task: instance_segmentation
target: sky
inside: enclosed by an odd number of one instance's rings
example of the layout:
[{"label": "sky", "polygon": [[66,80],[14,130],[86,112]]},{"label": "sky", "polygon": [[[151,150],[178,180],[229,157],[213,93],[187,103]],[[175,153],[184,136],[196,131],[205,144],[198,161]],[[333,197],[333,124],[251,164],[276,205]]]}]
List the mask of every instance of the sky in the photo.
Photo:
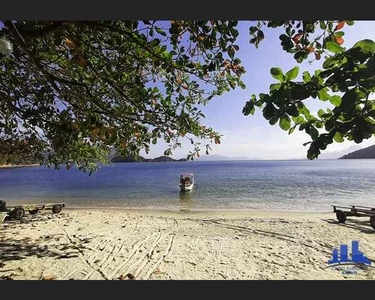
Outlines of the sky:
[{"label": "sky", "polygon": [[[292,55],[283,51],[280,44],[279,36],[283,30],[264,28],[265,38],[257,49],[249,43],[249,27],[255,22],[245,21],[240,21],[238,28],[240,34],[237,43],[241,47],[237,55],[241,60],[247,72],[243,75],[242,79],[246,86],[244,90],[239,88],[214,99],[206,106],[202,110],[206,117],[202,123],[213,128],[224,136],[220,145],[213,144],[211,154],[215,154],[232,157],[241,156],[260,159],[287,159],[306,158],[307,146],[302,145],[311,139],[305,132],[296,131],[290,135],[276,124],[272,126],[263,118],[261,110],[257,109],[254,115],[244,116],[242,112],[243,107],[252,94],[267,93],[269,89],[269,85],[276,82],[270,74],[270,68],[279,67],[285,72],[298,65],[300,69],[300,76],[296,79],[301,79],[303,71],[311,71],[320,68],[323,60],[317,61],[310,65],[307,61],[299,64],[294,59]],[[349,48],[361,39],[370,39],[375,40],[375,21],[356,21],[352,27],[347,25],[342,29],[345,33],[343,46]],[[323,102],[318,99],[312,99],[305,102],[312,113],[316,113],[320,108],[333,107],[330,103]],[[326,153],[344,150],[356,144],[350,140],[343,143],[334,143],[328,146]],[[162,155],[166,147],[165,143],[161,142],[151,148],[149,154],[141,153],[146,157],[154,157]],[[191,148],[191,144],[187,141],[182,143],[183,147],[175,150],[172,157],[177,158],[185,157]],[[366,147],[374,144],[374,138],[361,142],[360,147]],[[205,155],[204,148],[201,155]]]}]

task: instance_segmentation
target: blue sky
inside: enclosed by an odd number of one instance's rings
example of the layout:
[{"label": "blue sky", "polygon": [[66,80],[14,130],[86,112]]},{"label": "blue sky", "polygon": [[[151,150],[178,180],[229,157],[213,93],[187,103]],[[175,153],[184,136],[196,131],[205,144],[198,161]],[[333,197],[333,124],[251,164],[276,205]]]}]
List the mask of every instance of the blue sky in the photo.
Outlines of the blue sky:
[{"label": "blue sky", "polygon": [[[272,126],[263,118],[261,110],[257,110],[254,116],[242,116],[242,109],[245,103],[253,93],[258,94],[262,92],[268,92],[269,85],[276,82],[270,75],[270,67],[280,67],[285,73],[297,64],[291,55],[283,51],[280,45],[279,36],[283,30],[265,28],[265,39],[258,49],[249,44],[249,28],[253,22],[247,21],[241,21],[238,28],[240,32],[239,39],[237,43],[240,47],[238,55],[247,71],[243,77],[246,89],[238,89],[227,93],[220,97],[214,99],[202,109],[206,117],[202,123],[212,127],[224,136],[220,145],[212,145],[212,154],[216,154],[228,156],[239,156],[254,157],[264,159],[282,159],[305,158],[307,150],[302,144],[310,140],[308,134],[296,131],[291,135],[280,129],[279,125]],[[375,40],[375,21],[356,21],[353,26],[346,26],[342,29],[345,33],[343,46],[350,47],[357,41],[365,38]],[[316,113],[320,108],[331,107],[330,103],[323,102],[317,99],[310,99],[306,103],[312,113]],[[311,71],[321,67],[322,59],[310,65],[307,61],[299,65],[301,75],[303,71]],[[326,151],[331,152],[346,149],[356,143],[347,141],[341,144],[335,143],[330,145]],[[166,145],[161,142],[154,146],[146,157],[153,157],[162,155]],[[190,143],[184,142],[183,147],[175,150],[173,157],[177,158],[185,157],[191,147]],[[360,144],[362,148],[373,144],[373,138]],[[203,150],[201,155],[205,155]]]}]

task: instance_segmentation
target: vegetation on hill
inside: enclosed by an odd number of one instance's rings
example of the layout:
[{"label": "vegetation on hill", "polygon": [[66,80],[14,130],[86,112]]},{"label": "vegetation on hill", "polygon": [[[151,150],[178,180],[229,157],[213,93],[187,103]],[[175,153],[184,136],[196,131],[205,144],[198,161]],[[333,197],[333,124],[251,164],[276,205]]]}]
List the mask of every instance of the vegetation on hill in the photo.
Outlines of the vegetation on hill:
[{"label": "vegetation on hill", "polygon": [[153,159],[150,160],[153,162],[171,162],[180,161],[167,156],[161,156]]},{"label": "vegetation on hill", "polygon": [[130,156],[124,157],[120,155],[116,155],[118,156],[114,156],[111,161],[114,162],[185,162],[188,160],[184,158],[177,160],[167,156],[162,156],[151,159],[148,159],[141,156]]},{"label": "vegetation on hill", "polygon": [[375,157],[375,145],[374,145],[367,147],[350,153],[341,157],[340,159],[374,159]]},{"label": "vegetation on hill", "polygon": [[136,156],[130,155],[125,157],[120,155],[115,155],[111,160],[111,161],[116,163],[117,162],[143,162],[147,160],[144,157],[140,156]]}]

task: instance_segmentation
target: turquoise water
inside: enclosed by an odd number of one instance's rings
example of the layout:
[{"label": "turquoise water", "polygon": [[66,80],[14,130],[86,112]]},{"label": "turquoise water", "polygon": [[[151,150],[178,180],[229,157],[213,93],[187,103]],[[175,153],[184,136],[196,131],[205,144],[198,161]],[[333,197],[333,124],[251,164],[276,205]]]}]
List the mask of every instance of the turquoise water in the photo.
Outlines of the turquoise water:
[{"label": "turquoise water", "polygon": [[[35,167],[8,169],[0,169],[0,198],[9,204],[24,203],[38,203],[64,201],[70,207],[80,207],[84,206],[171,209],[266,209],[308,211],[331,211],[331,204],[346,205],[353,204],[375,206],[375,160],[323,160],[309,161],[302,160],[298,161],[237,161],[170,163],[125,163],[104,167],[90,177],[76,169],[66,170],[52,170],[42,167]],[[193,191],[184,193],[179,192],[179,175],[186,172],[194,173],[196,182]]]}]

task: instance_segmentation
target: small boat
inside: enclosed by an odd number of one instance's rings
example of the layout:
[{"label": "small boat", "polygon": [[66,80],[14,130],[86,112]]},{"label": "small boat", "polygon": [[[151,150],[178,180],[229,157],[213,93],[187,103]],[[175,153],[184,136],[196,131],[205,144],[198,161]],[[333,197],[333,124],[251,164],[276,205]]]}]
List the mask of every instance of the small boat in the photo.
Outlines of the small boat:
[{"label": "small boat", "polygon": [[194,175],[190,173],[186,173],[181,175],[180,176],[180,184],[181,191],[189,191],[193,189],[194,183]]}]

